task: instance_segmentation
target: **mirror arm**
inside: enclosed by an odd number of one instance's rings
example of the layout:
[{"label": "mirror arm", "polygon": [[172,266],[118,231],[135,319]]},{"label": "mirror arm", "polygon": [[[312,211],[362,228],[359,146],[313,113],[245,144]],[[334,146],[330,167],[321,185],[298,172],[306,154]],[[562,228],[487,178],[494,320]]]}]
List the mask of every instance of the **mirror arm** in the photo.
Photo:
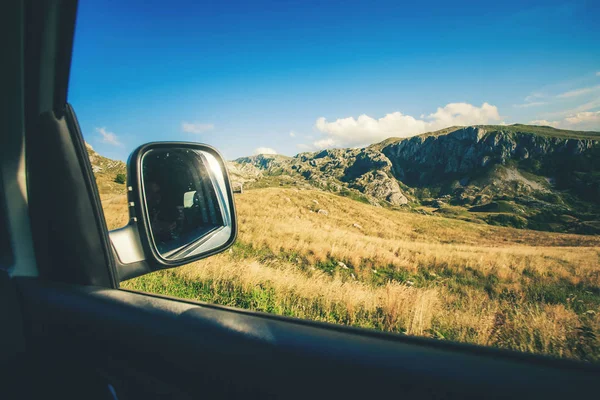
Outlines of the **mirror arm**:
[{"label": "mirror arm", "polygon": [[109,232],[109,237],[114,257],[116,262],[119,281],[123,281],[129,279],[151,272],[152,270],[146,259],[142,245],[140,235],[136,221],[130,220],[129,224],[124,227]]}]

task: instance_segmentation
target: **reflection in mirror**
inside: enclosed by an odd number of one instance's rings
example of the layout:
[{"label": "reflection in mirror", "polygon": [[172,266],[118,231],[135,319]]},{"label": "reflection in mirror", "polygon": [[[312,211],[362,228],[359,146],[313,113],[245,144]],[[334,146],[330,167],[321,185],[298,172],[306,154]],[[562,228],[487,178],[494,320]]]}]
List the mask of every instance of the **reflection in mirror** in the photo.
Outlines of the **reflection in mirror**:
[{"label": "reflection in mirror", "polygon": [[213,250],[225,244],[232,236],[232,212],[224,175],[225,173],[216,157],[209,152],[184,148],[152,149],[142,156],[142,193],[146,204],[147,218],[155,248],[165,260],[180,260]]}]

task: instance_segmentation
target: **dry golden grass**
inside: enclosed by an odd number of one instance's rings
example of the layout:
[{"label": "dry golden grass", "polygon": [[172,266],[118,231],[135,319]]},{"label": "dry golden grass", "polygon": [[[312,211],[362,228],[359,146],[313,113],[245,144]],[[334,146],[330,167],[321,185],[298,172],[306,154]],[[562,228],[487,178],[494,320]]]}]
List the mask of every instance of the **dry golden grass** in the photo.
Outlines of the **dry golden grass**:
[{"label": "dry golden grass", "polygon": [[421,335],[431,327],[433,312],[437,307],[438,295],[436,289],[424,289],[409,287],[393,281],[376,288],[358,281],[346,280],[339,276],[331,276],[319,270],[303,273],[291,264],[277,262],[261,263],[256,260],[232,260],[226,254],[203,261],[201,265],[190,265],[182,268],[178,273],[182,277],[194,281],[211,281],[213,285],[234,282],[244,291],[249,292],[258,287],[269,286],[277,289],[274,294],[278,302],[285,304],[296,315],[304,316],[304,302],[294,303],[294,299],[310,299],[318,302],[321,313],[325,316],[335,311],[339,305],[343,305],[351,324],[357,317],[357,311],[375,316],[382,309],[378,316],[381,320],[376,322],[387,330],[394,330],[399,326],[405,326],[408,334]]},{"label": "dry golden grass", "polygon": [[[252,190],[236,197],[239,225],[239,243],[229,252],[171,271],[158,273],[124,283],[125,287],[181,296],[299,317],[520,350],[590,360],[600,359],[600,294],[600,237],[541,232],[489,226],[445,218],[381,209],[321,191],[268,188]],[[125,195],[113,192],[102,196],[108,224],[111,229],[124,225],[128,219]],[[328,215],[316,213],[320,209],[328,210]],[[349,269],[338,265],[341,260]]]},{"label": "dry golden grass", "polygon": [[[504,280],[518,281],[525,269],[544,276],[552,275],[553,279],[567,279],[574,283],[584,282],[600,287],[600,237],[550,233],[489,226],[445,218],[381,209],[326,193],[313,191],[295,191],[291,189],[260,189],[237,197],[240,241],[259,247],[266,247],[275,253],[297,253],[307,257],[310,262],[319,262],[332,258],[343,261],[357,269],[363,278],[371,274],[373,268],[389,266],[394,269],[415,272],[421,267],[432,271],[449,270],[457,272],[475,269],[484,275],[493,274]],[[328,217],[313,211],[324,209],[329,212]]]},{"label": "dry golden grass", "polygon": [[108,174],[98,173],[95,174],[96,182],[100,196],[107,225],[109,230],[115,229],[126,225],[129,217],[127,202],[127,192],[126,185],[114,182],[115,174]]}]

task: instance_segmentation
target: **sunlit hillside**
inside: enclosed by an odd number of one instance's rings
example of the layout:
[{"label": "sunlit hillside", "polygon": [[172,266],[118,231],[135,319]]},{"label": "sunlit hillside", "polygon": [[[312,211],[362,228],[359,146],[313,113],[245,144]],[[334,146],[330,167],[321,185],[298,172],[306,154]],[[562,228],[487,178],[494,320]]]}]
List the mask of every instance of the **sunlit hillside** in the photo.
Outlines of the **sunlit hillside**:
[{"label": "sunlit hillside", "polygon": [[[532,231],[490,226],[435,216],[383,209],[323,191],[277,188],[254,189],[236,196],[239,225],[239,239],[232,249],[220,255],[184,267],[152,274],[123,283],[123,287],[291,316],[424,336],[583,359],[600,359],[600,346],[597,338],[600,333],[600,237]],[[109,228],[116,228],[128,221],[125,194],[112,193],[102,196]]]}]

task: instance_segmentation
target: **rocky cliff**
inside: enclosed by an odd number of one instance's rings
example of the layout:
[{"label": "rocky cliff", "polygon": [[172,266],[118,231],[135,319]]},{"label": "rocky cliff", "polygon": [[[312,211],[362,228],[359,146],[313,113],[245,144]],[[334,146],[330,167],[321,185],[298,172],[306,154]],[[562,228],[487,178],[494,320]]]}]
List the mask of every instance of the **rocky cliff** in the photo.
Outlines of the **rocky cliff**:
[{"label": "rocky cliff", "polygon": [[435,184],[450,179],[457,178],[467,179],[481,169],[495,164],[506,165],[510,160],[519,161],[534,159],[542,161],[549,156],[577,156],[592,148],[600,138],[577,137],[545,136],[538,134],[524,126],[518,129],[514,126],[509,128],[495,127],[465,127],[443,135],[426,135],[418,136],[389,145],[382,150],[392,163],[395,177],[409,185],[422,186]]}]

